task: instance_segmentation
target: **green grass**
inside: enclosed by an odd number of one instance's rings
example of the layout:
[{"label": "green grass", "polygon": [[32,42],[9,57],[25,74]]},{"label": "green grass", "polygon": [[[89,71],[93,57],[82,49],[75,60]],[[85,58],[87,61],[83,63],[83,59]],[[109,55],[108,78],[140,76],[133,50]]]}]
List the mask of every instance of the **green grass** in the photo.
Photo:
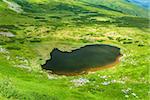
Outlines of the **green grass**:
[{"label": "green grass", "polygon": [[[105,1],[101,0],[81,0],[45,0],[8,0],[15,2],[20,5],[24,12],[22,13],[18,13],[8,8],[7,4],[0,0],[0,31],[11,32],[17,36],[11,38],[0,35],[0,99],[3,100],[68,100],[117,100],[127,100],[125,99],[134,100],[149,100],[149,81],[150,51],[149,46],[150,44],[149,37],[150,39],[148,23],[147,11],[133,4],[128,3],[123,0],[119,0],[115,3],[114,0]],[[121,58],[121,62],[112,68],[85,75],[68,77],[62,76],[56,76],[57,79],[48,79],[48,74],[42,70],[40,65],[44,64],[46,60],[50,58],[49,54],[53,48],[58,48],[63,51],[69,51],[88,44],[108,44],[117,46],[121,48],[121,52],[123,55]],[[86,78],[91,82],[79,87],[75,87],[71,80],[81,78]],[[138,98],[136,98],[130,93],[126,95],[130,96],[127,99],[121,90],[131,88],[133,92],[137,94]],[[100,83],[113,80],[122,81],[126,84],[118,83],[111,83],[110,85],[104,86]],[[107,80],[100,78],[100,76],[109,76]],[[1,47],[5,51],[1,52]]]}]

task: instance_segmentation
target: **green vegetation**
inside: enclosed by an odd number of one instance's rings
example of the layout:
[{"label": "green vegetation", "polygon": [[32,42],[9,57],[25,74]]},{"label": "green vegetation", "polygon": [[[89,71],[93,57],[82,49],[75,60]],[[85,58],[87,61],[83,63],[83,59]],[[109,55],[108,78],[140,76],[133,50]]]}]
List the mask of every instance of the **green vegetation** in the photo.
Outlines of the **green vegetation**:
[{"label": "green vegetation", "polygon": [[[149,44],[150,46],[149,21],[147,13],[149,11],[129,3],[124,0],[119,0],[115,2],[116,0],[48,0],[0,0],[0,32],[11,32],[15,37],[9,37],[6,35],[0,35],[0,100],[101,100],[127,100],[125,99],[134,100],[149,100],[150,90],[149,68],[150,64],[149,60],[150,58],[150,51]],[[121,62],[112,68],[99,71],[85,75],[77,76],[69,76],[71,77],[64,76],[50,75],[41,69],[41,65],[49,58],[50,51],[54,48],[58,48],[63,51],[68,51],[88,44],[110,44],[121,48],[121,52],[123,55],[121,58]],[[84,78],[88,80],[83,86],[76,86],[72,80],[81,78]],[[13,4],[13,9],[9,7]]]}]

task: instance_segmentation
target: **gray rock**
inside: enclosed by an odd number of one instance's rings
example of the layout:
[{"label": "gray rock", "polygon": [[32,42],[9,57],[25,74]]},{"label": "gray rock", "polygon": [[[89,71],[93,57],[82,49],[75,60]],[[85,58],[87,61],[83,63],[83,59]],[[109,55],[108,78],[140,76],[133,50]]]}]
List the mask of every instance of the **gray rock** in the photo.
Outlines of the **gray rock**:
[{"label": "gray rock", "polygon": [[9,32],[0,32],[0,36],[1,35],[8,37],[15,37],[15,35],[13,33]]},{"label": "gray rock", "polygon": [[74,82],[74,84],[76,87],[85,85],[85,84],[90,82],[88,79],[84,78],[78,78],[80,79],[75,79],[71,81],[73,84]]},{"label": "gray rock", "polygon": [[106,86],[110,84],[109,80],[108,82],[106,82],[100,83],[105,86]]}]

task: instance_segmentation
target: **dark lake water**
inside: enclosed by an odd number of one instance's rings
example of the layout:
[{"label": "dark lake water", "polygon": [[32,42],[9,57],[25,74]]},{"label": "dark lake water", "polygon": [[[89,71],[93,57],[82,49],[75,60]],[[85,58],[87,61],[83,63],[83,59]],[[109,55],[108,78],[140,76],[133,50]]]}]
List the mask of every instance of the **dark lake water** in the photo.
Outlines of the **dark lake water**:
[{"label": "dark lake water", "polygon": [[105,66],[112,63],[116,61],[116,60],[120,55],[120,48],[108,45],[98,44],[94,44],[96,45],[87,45],[78,49],[73,50],[70,52],[64,52],[57,49],[58,48],[53,49],[51,53],[50,54],[51,57],[49,61],[48,59],[44,65],[42,65],[43,70],[44,69],[53,71],[51,72],[53,73],[63,75],[80,74],[84,72],[86,72],[93,68],[96,68]]}]

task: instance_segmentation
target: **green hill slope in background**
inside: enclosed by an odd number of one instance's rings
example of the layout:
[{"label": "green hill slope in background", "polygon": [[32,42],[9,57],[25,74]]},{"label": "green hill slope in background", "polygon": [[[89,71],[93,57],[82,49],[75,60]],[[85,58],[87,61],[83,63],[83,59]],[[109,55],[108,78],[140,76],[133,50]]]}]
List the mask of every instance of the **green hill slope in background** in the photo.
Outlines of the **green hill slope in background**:
[{"label": "green hill slope in background", "polygon": [[118,12],[125,13],[123,14],[128,14],[137,16],[141,16],[146,17],[148,13],[147,10],[143,9],[145,8],[139,7],[138,6],[131,3],[125,0],[117,0],[119,1],[113,0],[106,0],[108,1],[104,0],[93,0],[95,1],[91,0],[81,0],[81,1],[89,3],[90,5],[93,4],[93,6],[100,8],[106,8],[104,9],[114,10]]},{"label": "green hill slope in background", "polygon": [[[149,96],[149,64],[150,66],[149,59],[150,55],[149,48],[150,43],[148,9],[143,8],[126,0],[55,0],[0,0],[0,100],[72,100],[112,100],[113,97],[116,100],[124,100],[128,99],[133,100],[148,100]],[[88,44],[104,44],[113,45],[121,48],[121,52],[123,55],[120,59],[120,63],[111,68],[84,75],[66,77],[68,76],[62,76],[52,75],[41,69],[41,65],[44,64],[49,57],[50,52],[55,48],[64,51],[69,51]],[[82,80],[86,82],[81,83]]]}]

